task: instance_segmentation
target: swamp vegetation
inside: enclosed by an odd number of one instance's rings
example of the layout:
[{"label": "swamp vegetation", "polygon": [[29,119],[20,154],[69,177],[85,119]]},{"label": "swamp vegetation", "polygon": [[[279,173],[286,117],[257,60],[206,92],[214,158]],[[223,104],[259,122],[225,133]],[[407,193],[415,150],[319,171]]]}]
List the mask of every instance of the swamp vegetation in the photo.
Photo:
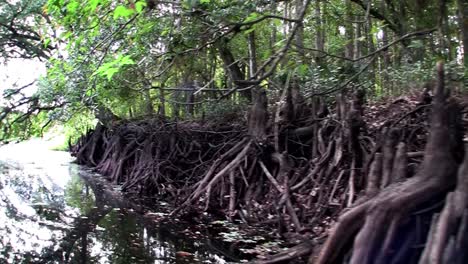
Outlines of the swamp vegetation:
[{"label": "swamp vegetation", "polygon": [[468,163],[465,148],[467,120],[467,82],[468,2],[461,0],[417,0],[413,1],[359,0],[281,0],[274,1],[174,0],[85,0],[14,1],[2,0],[0,12],[0,52],[5,63],[20,59],[46,63],[47,73],[32,83],[18,84],[3,90],[4,97],[0,114],[1,136],[4,142],[36,136],[59,129],[69,137],[68,148],[79,164],[88,166],[116,185],[132,200],[141,200],[141,207],[150,208],[160,201],[168,204],[163,221],[184,217],[200,224],[207,217],[230,222],[250,230],[262,230],[285,243],[289,247],[270,255],[252,250],[258,263],[465,263],[468,244]]}]

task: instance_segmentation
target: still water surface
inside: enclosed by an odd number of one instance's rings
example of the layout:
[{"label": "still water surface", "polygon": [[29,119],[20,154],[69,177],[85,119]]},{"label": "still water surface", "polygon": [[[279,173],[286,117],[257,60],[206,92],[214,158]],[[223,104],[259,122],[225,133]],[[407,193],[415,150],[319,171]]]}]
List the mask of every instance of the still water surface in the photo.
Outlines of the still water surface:
[{"label": "still water surface", "polygon": [[[214,242],[207,240],[198,241],[185,236],[171,227],[158,225],[153,221],[148,221],[148,213],[144,216],[136,212],[135,207],[130,205],[101,178],[82,167],[71,163],[72,159],[68,153],[49,150],[47,144],[40,140],[32,140],[27,142],[0,147],[0,264],[5,263],[225,263],[236,260],[231,259],[218,252]],[[190,257],[181,257],[181,251],[189,252],[194,255]]]}]

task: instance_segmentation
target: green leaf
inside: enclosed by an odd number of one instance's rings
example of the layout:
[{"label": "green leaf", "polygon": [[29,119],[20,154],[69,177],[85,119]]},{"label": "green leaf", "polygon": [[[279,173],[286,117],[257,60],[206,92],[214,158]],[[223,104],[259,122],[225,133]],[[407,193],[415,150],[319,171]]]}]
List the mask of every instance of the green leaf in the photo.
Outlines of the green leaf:
[{"label": "green leaf", "polygon": [[135,11],[132,9],[130,9],[122,5],[119,5],[114,11],[114,19],[117,19],[122,17],[126,18],[129,17],[134,14]]},{"label": "green leaf", "polygon": [[163,37],[167,36],[170,32],[170,30],[168,29],[163,29],[163,30],[160,34],[161,37]]},{"label": "green leaf", "polygon": [[128,65],[132,65],[136,63],[132,60],[130,55],[126,55],[128,56],[121,57],[120,60],[119,65],[121,66]]},{"label": "green leaf", "polygon": [[119,55],[116,59],[109,62],[105,63],[99,67],[93,75],[97,75],[106,77],[110,81],[115,73],[119,72],[119,71],[122,66],[135,64],[136,63],[132,60],[130,55],[124,56]]},{"label": "green leaf", "polygon": [[119,71],[119,69],[117,68],[110,68],[104,71],[104,75],[106,76],[109,81],[112,79],[113,75]]},{"label": "green leaf", "polygon": [[73,14],[77,11],[80,5],[79,4],[77,1],[72,1],[68,3],[66,7],[67,7],[67,11]]},{"label": "green leaf", "polygon": [[70,39],[73,35],[73,33],[69,31],[65,31],[61,33],[60,38],[66,39]]},{"label": "green leaf", "polygon": [[277,19],[273,20],[273,22],[274,26],[279,27],[281,27],[283,24],[284,23],[280,20],[278,19]]},{"label": "green leaf", "polygon": [[247,35],[252,32],[255,31],[255,27],[253,26],[243,31],[244,34]]},{"label": "green leaf", "polygon": [[257,19],[258,19],[259,15],[257,12],[254,12],[250,13],[248,17],[244,20],[245,23],[253,21]]},{"label": "green leaf", "polygon": [[137,13],[141,13],[143,10],[147,5],[146,1],[139,1],[135,3],[135,8],[137,12]]},{"label": "green leaf", "polygon": [[90,0],[90,1],[88,5],[89,9],[92,11],[96,10],[97,6],[100,4],[101,0]]},{"label": "green leaf", "polygon": [[303,77],[307,76],[309,70],[309,66],[306,64],[302,64],[297,67],[297,72],[299,76]]},{"label": "green leaf", "polygon": [[200,0],[201,5],[202,4],[206,4],[204,3],[208,4],[212,1],[210,0]]},{"label": "green leaf", "polygon": [[43,43],[44,47],[48,47],[51,42],[51,39],[50,38],[46,38]]}]

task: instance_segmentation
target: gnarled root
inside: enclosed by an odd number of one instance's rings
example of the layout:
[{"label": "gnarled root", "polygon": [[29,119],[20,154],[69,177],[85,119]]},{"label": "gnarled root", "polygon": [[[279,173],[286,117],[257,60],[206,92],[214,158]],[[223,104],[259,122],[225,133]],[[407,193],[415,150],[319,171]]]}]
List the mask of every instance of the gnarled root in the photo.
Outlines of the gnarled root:
[{"label": "gnarled root", "polygon": [[[355,264],[378,263],[393,263],[404,258],[407,264],[412,262],[404,257],[410,256],[407,251],[411,246],[412,233],[402,234],[402,228],[414,210],[449,191],[455,184],[456,172],[458,165],[459,148],[461,144],[461,138],[456,136],[459,130],[459,109],[456,103],[447,99],[443,83],[443,68],[440,63],[438,67],[439,81],[436,89],[431,124],[430,136],[426,146],[424,159],[422,167],[416,175],[402,182],[405,177],[406,156],[403,145],[399,145],[394,163],[388,159],[393,159],[393,155],[384,154],[384,178],[382,184],[383,189],[370,199],[370,190],[377,192],[374,175],[370,175],[365,201],[359,203],[354,207],[343,213],[332,230],[317,259],[312,259],[311,263],[336,263],[343,259],[347,251],[351,248],[351,257],[349,263]],[[450,248],[444,252],[450,252],[453,257],[458,248],[455,242],[448,245],[444,242],[450,241],[447,234],[453,234],[449,228],[455,220],[451,215],[455,215],[458,222],[464,215],[464,202],[462,208],[454,209],[456,203],[450,202],[455,200],[456,195],[450,194],[446,207],[440,218],[438,226],[433,233],[425,253],[420,263],[443,263],[442,245]],[[455,235],[451,238],[454,242],[457,237],[464,237]],[[388,166],[393,163],[392,171]],[[375,174],[375,169],[370,171]]]}]

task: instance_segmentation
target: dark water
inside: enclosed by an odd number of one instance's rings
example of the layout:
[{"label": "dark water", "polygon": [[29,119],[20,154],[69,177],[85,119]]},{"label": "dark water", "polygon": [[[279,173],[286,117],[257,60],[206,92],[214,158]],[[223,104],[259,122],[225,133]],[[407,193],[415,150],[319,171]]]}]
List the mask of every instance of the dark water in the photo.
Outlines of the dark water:
[{"label": "dark water", "polygon": [[[71,163],[71,157],[65,152],[50,151],[39,140],[25,143],[0,147],[0,263],[225,263],[238,261],[219,249],[219,243],[204,239],[194,239],[180,231],[184,229],[160,225],[150,219],[159,217],[158,213],[144,214],[137,213],[138,209],[128,203],[102,179],[83,168]],[[181,251],[189,252],[192,256],[182,256]]]}]

